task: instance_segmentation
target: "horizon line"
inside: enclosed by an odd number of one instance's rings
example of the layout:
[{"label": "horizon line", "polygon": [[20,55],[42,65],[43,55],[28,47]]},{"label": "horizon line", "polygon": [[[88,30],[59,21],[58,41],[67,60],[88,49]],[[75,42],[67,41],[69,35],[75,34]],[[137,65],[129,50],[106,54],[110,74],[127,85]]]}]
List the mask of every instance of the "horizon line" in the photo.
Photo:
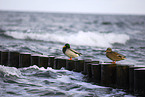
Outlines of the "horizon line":
[{"label": "horizon line", "polygon": [[45,11],[31,10],[16,10],[4,9],[0,9],[0,11],[4,11],[13,12],[32,12],[45,13],[56,13],[69,14],[87,14],[100,15],[141,15],[145,16],[145,14],[141,14],[137,13],[139,14],[131,13],[112,13],[98,12],[99,13],[95,12],[75,12],[61,11]]}]

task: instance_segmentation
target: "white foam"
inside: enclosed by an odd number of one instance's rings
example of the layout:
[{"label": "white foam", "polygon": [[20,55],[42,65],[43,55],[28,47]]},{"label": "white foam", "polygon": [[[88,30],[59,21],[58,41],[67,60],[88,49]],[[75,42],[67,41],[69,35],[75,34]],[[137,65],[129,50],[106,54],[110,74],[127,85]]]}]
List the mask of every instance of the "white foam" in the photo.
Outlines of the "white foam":
[{"label": "white foam", "polygon": [[[43,67],[39,68],[38,66],[34,65],[29,67],[23,68],[22,67],[23,70],[32,69],[32,68],[44,71],[50,71],[56,73],[57,73],[57,79],[54,80],[58,82],[71,83],[75,83],[79,85],[81,85],[88,88],[106,88],[106,87],[94,85],[90,83],[83,82],[83,77],[85,76],[81,73],[71,71],[63,69],[59,70],[51,69],[53,68],[49,67],[46,69]],[[76,80],[72,80],[72,78],[74,79]]]},{"label": "white foam", "polygon": [[45,68],[43,67],[40,68],[36,65],[31,66],[22,68],[23,70],[34,69],[41,70],[45,70]]},{"label": "white foam", "polygon": [[125,34],[109,33],[92,32],[86,32],[80,31],[77,33],[62,33],[58,34],[54,33],[31,33],[15,32],[6,32],[5,34],[14,38],[19,39],[29,39],[36,40],[51,41],[56,42],[67,43],[65,42],[75,45],[89,46],[106,47],[112,47],[112,44],[116,43],[125,44],[127,40],[131,39],[130,38],[129,35]]},{"label": "white foam", "polygon": [[10,76],[10,75],[19,77],[21,74],[21,73],[17,68],[13,67],[9,67],[0,65],[0,73],[1,71],[4,75],[5,76]]},{"label": "white foam", "polygon": [[[38,66],[34,65],[33,66],[22,68],[21,67],[20,70],[20,71],[23,70],[25,71],[24,74],[23,73],[21,74],[25,76],[21,76],[23,77],[21,79],[17,80],[17,82],[22,83],[27,85],[30,84],[35,85],[40,87],[28,87],[29,90],[34,89],[43,91],[47,91],[46,90],[54,93],[61,92],[65,94],[67,96],[79,97],[86,96],[91,94],[95,94],[100,95],[100,97],[104,95],[103,93],[107,93],[104,91],[108,91],[108,88],[106,87],[95,85],[94,85],[90,83],[84,82],[83,79],[84,75],[80,73],[75,72],[66,70],[65,69],[57,70],[53,69],[49,67],[46,69],[42,67],[40,68]],[[29,72],[26,72],[25,70],[29,71],[28,70],[32,71],[32,69],[36,69],[36,73],[40,70],[40,71],[44,71],[44,73],[48,71],[58,74],[57,75],[55,78],[48,78],[50,77],[44,78],[46,77],[41,77],[33,76],[33,73],[31,77],[30,74],[29,75],[28,77],[26,73],[30,73]],[[0,64],[0,71],[5,71],[7,73],[12,73],[14,75],[19,74],[18,72],[17,74],[18,69],[11,67],[1,66]],[[111,92],[110,96],[114,95],[117,92],[115,92],[112,94]],[[65,86],[66,88],[66,90],[61,88],[63,87],[61,86]],[[42,82],[45,82],[47,81],[50,83],[46,84]],[[118,94],[123,94],[123,92],[122,92]],[[17,73],[14,73],[14,74],[11,72],[15,72]],[[104,94],[107,95],[109,94]],[[67,86],[68,84],[68,88]],[[102,94],[99,94],[100,93]]]}]

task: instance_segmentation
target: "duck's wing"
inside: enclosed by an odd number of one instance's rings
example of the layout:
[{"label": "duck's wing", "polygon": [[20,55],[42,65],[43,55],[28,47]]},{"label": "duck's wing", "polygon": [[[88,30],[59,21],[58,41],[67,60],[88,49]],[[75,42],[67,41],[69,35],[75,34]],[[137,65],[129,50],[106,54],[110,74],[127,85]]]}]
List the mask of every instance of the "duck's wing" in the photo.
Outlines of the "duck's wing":
[{"label": "duck's wing", "polygon": [[82,55],[82,54],[72,49],[69,50],[72,51],[74,53],[80,55],[78,56]]},{"label": "duck's wing", "polygon": [[126,56],[123,55],[116,52],[112,52],[113,55],[117,57],[122,59],[126,59]]}]

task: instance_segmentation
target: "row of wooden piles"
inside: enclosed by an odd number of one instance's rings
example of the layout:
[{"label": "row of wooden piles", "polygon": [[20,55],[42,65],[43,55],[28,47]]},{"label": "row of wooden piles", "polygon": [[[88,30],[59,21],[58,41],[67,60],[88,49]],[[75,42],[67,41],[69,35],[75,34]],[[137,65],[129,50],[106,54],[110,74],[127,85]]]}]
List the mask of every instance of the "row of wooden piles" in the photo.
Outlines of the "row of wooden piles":
[{"label": "row of wooden piles", "polygon": [[54,69],[60,69],[63,67],[68,70],[71,70],[76,72],[80,72],[87,76],[88,80],[95,83],[99,85],[107,86],[115,88],[120,88],[132,93],[142,95],[140,96],[145,96],[145,67],[141,66],[126,65],[116,64],[107,63],[103,64],[104,63],[99,63],[99,61],[91,61],[90,59],[82,60],[69,60],[58,58],[56,58],[53,56],[39,55],[27,53],[23,53],[6,51],[0,51],[0,64],[2,65],[19,68],[33,66],[31,65],[36,65],[40,67],[45,67],[43,68],[51,67]]}]

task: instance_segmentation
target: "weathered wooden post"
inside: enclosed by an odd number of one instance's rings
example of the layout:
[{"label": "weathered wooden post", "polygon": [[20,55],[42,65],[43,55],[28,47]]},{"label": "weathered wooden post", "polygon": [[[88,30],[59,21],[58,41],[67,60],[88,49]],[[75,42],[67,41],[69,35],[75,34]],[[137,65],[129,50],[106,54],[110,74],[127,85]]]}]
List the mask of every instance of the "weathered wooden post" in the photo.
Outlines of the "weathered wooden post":
[{"label": "weathered wooden post", "polygon": [[93,61],[91,62],[86,64],[86,70],[87,76],[89,81],[92,81],[92,66],[91,68],[92,64],[99,64],[99,61]]},{"label": "weathered wooden post", "polygon": [[1,62],[2,58],[1,55],[2,51],[0,51],[0,64],[1,66]]},{"label": "weathered wooden post", "polygon": [[48,65],[49,67],[54,68],[54,61],[55,57],[53,56],[49,56],[49,60]]},{"label": "weathered wooden post", "polygon": [[74,64],[74,60],[66,60],[66,69],[71,71],[74,70],[75,66]]},{"label": "weathered wooden post", "polygon": [[134,68],[135,70],[134,66],[130,66],[129,69],[129,90],[130,92],[134,92]]},{"label": "weathered wooden post", "polygon": [[144,97],[145,95],[145,68],[140,68],[138,69],[134,69],[134,92],[138,94],[140,94],[141,97]]},{"label": "weathered wooden post", "polygon": [[62,67],[66,67],[66,59],[64,59],[56,58],[55,60],[54,69],[61,69]]},{"label": "weathered wooden post", "polygon": [[127,65],[117,65],[116,74],[117,72],[116,79],[117,80],[116,83],[117,87],[120,88],[125,89],[129,89],[129,66]]},{"label": "weathered wooden post", "polygon": [[87,64],[92,62],[92,60],[90,59],[86,59],[84,63],[84,69],[82,73],[86,75],[87,75]]},{"label": "weathered wooden post", "polygon": [[74,61],[75,68],[74,71],[78,72],[82,72],[84,69],[84,60],[78,60]]},{"label": "weathered wooden post", "polygon": [[49,59],[48,56],[44,55],[39,56],[40,58],[40,62],[39,67],[42,67],[47,68],[48,66]]},{"label": "weathered wooden post", "polygon": [[10,62],[9,66],[19,68],[20,60],[20,53],[18,52],[10,52]]},{"label": "weathered wooden post", "polygon": [[40,55],[36,54],[32,54],[31,57],[31,63],[32,65],[36,65],[39,66],[40,62]]},{"label": "weathered wooden post", "polygon": [[9,55],[9,51],[2,51],[1,54],[1,64],[7,66],[9,65],[9,60],[10,56]]},{"label": "weathered wooden post", "polygon": [[20,63],[19,67],[27,67],[31,66],[31,54],[29,53],[20,53]]},{"label": "weathered wooden post", "polygon": [[89,81],[92,81],[92,68],[91,67],[92,63],[87,63],[86,67],[87,65],[87,77]]},{"label": "weathered wooden post", "polygon": [[129,90],[130,92],[134,92],[134,69],[143,68],[145,68],[145,65],[134,65],[136,66],[131,65],[130,67],[129,65]]},{"label": "weathered wooden post", "polygon": [[101,79],[101,65],[99,64],[93,64],[91,65],[92,75],[92,81],[98,83],[100,83]]},{"label": "weathered wooden post", "polygon": [[101,84],[105,86],[110,86],[114,87],[116,82],[116,64],[100,64],[101,66]]}]

